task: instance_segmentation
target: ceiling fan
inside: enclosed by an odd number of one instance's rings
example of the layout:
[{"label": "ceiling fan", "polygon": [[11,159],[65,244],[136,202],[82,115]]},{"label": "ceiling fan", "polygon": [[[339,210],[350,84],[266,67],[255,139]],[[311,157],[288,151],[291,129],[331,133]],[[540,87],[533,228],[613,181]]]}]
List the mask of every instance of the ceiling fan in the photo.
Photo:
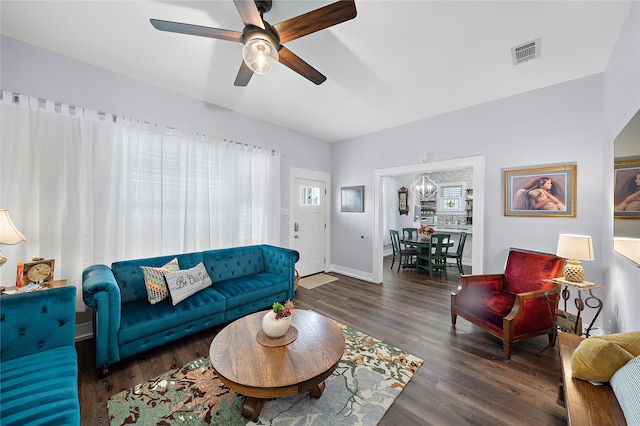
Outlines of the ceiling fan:
[{"label": "ceiling fan", "polygon": [[151,24],[158,30],[212,38],[243,43],[243,61],[234,83],[235,86],[246,86],[254,73],[267,74],[277,61],[318,85],[325,81],[326,77],[287,48],[282,44],[354,18],[357,13],[354,0],[341,0],[271,26],[262,16],[272,8],[272,0],[233,0],[245,26],[242,32],[169,21],[150,19]]}]

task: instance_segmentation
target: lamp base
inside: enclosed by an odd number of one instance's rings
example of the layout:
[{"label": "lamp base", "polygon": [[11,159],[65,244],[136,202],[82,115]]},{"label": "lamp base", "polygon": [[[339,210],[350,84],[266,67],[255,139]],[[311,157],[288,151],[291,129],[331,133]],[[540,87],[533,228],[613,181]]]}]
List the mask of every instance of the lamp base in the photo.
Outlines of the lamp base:
[{"label": "lamp base", "polygon": [[584,280],[584,270],[582,266],[576,261],[572,262],[567,260],[563,271],[564,275],[564,279],[570,282],[578,283],[582,283]]}]

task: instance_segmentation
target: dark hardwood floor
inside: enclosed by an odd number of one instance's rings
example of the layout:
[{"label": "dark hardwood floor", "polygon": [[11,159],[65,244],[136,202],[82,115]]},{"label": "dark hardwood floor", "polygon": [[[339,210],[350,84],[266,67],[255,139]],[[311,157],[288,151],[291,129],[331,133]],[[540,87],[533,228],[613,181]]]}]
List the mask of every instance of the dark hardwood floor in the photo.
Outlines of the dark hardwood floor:
[{"label": "dark hardwood floor", "polygon": [[[565,409],[557,404],[558,382],[561,376],[559,355],[556,347],[540,352],[548,343],[546,336],[515,343],[511,360],[504,360],[501,342],[459,317],[456,329],[451,328],[449,308],[450,294],[457,287],[458,275],[454,268],[450,268],[448,282],[442,276],[429,281],[427,274],[405,271],[398,273],[389,269],[391,258],[386,257],[384,284],[374,284],[335,274],[340,280],[309,290],[298,287],[295,299],[297,309],[311,309],[400,348],[424,360],[424,364],[382,419],[380,425],[566,425]],[[76,343],[79,357],[81,425],[92,426],[108,424],[107,401],[110,396],[208,353],[209,345],[219,328],[215,328],[126,360],[112,366],[110,376],[100,379],[94,366],[94,339]]]}]

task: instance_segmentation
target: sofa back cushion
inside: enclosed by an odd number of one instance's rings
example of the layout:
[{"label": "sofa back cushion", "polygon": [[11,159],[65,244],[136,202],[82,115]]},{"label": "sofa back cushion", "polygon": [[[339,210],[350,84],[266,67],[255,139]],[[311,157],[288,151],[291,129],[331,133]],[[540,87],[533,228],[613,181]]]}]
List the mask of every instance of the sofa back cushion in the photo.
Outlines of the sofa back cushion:
[{"label": "sofa back cushion", "polygon": [[232,248],[212,250],[203,252],[203,260],[207,271],[213,282],[214,289],[216,282],[225,281],[230,279],[242,277],[259,273],[265,272],[265,265],[262,246],[245,246]]},{"label": "sofa back cushion", "polygon": [[537,252],[518,249],[511,249],[508,256],[506,267],[504,275],[503,290],[516,294],[543,289],[550,289],[554,288],[555,284],[543,280],[548,279],[555,278],[562,275],[562,271],[564,259],[551,254]]},{"label": "sofa back cushion", "polygon": [[142,299],[147,299],[147,291],[145,285],[143,272],[140,266],[146,266],[158,268],[169,262],[174,258],[178,257],[178,262],[181,270],[192,268],[202,261],[202,252],[182,254],[130,260],[114,262],[110,267],[121,291],[122,304]]},{"label": "sofa back cushion", "polygon": [[[76,289],[73,285],[63,287],[11,295],[0,296],[0,361],[4,362],[9,360],[44,351],[65,346],[73,348],[75,344],[76,314]],[[46,366],[31,365],[32,369],[46,368]]]}]

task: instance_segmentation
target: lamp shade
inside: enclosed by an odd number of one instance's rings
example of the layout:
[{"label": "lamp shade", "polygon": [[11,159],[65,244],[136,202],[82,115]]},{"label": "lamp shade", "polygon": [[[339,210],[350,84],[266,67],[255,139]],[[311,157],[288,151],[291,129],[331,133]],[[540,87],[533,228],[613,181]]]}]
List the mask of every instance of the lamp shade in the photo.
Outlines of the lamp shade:
[{"label": "lamp shade", "polygon": [[559,236],[556,255],[567,259],[578,260],[586,260],[590,261],[594,260],[594,254],[592,242],[592,238],[590,236],[566,234],[560,234]]},{"label": "lamp shade", "polygon": [[24,236],[15,226],[11,220],[7,209],[0,209],[0,244],[12,245],[26,240]]}]

